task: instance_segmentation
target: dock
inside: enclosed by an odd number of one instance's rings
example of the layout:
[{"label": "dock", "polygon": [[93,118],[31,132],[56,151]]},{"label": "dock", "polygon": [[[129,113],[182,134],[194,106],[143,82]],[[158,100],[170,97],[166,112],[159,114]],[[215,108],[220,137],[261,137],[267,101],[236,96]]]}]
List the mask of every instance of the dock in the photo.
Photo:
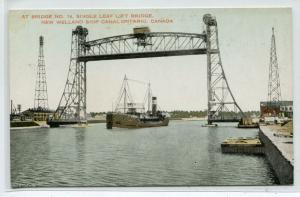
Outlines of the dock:
[{"label": "dock", "polygon": [[294,153],[293,149],[292,122],[285,126],[275,125],[260,125],[259,132],[259,137],[265,148],[265,154],[268,160],[275,172],[275,173],[279,180],[280,184],[293,184],[294,180]]},{"label": "dock", "polygon": [[259,130],[257,138],[229,138],[224,141],[221,145],[222,154],[223,153],[252,154],[257,154],[265,156],[272,167],[281,185],[290,185],[294,183],[294,162],[293,139],[293,122],[289,122],[288,124],[282,126],[278,124],[276,125],[259,125]]},{"label": "dock", "polygon": [[36,127],[40,126],[39,124],[34,121],[30,120],[27,121],[27,120],[23,121],[10,121],[10,126],[11,128],[22,127]]}]

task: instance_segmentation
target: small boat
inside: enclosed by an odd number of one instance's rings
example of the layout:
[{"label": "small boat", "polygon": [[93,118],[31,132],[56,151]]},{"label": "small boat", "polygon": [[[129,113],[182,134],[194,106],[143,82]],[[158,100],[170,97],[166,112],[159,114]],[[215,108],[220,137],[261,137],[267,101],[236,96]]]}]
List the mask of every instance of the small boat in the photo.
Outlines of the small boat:
[{"label": "small boat", "polygon": [[[157,101],[157,97],[152,96],[152,92],[150,87],[150,83],[148,83],[148,87],[145,98],[144,103],[138,103],[134,102],[130,95],[131,95],[129,90],[128,79],[125,75],[116,108],[114,112],[107,113],[106,118],[106,125],[107,129],[112,129],[113,127],[126,128],[136,128],[153,127],[168,126],[170,116],[167,112],[163,112],[157,109],[158,108]],[[148,110],[145,112],[146,101],[148,101]]]},{"label": "small boat", "polygon": [[217,127],[219,125],[215,124],[203,124],[202,127]]}]

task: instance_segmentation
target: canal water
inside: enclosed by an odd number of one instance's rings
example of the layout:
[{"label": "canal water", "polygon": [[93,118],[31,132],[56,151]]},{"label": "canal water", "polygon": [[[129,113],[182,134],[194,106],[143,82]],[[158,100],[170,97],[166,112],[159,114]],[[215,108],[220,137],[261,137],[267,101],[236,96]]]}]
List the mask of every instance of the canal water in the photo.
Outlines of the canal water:
[{"label": "canal water", "polygon": [[226,137],[253,137],[257,135],[257,129],[237,129],[235,124],[226,124],[214,128],[200,127],[205,122],[197,121],[171,121],[168,127],[133,129],[127,129],[115,128],[107,131],[104,124],[94,124],[84,128],[51,128],[11,130],[11,183],[13,188],[32,187],[59,187],[130,186],[208,186],[231,185],[270,185],[279,184],[265,157],[261,156],[238,155],[234,154],[221,154],[220,144]]}]

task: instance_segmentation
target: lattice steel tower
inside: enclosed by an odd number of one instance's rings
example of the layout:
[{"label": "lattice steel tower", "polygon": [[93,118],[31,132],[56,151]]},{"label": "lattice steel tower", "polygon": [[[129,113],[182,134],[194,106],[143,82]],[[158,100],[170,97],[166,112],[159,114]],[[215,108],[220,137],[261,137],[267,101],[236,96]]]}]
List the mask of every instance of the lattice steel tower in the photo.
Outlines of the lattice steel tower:
[{"label": "lattice steel tower", "polygon": [[86,38],[88,34],[88,30],[81,26],[77,26],[75,30],[72,31],[72,36],[71,53],[69,69],[68,75],[63,94],[60,100],[59,105],[54,115],[54,120],[64,121],[65,120],[70,121],[74,121],[78,123],[87,123],[86,104],[86,62],[78,62],[78,57],[85,54],[84,43],[86,42]]},{"label": "lattice steel tower", "polygon": [[44,40],[43,36],[40,36],[39,39],[39,52],[37,70],[37,76],[36,80],[35,91],[34,108],[38,110],[48,110],[48,97],[47,90],[46,73],[45,66],[44,55],[43,50]]},{"label": "lattice steel tower", "polygon": [[228,84],[222,64],[221,59],[219,46],[217,20],[210,14],[206,14],[203,16],[203,20],[206,25],[206,31],[207,39],[206,37],[207,49],[207,79],[208,101],[208,109],[207,113],[208,119],[208,124],[212,124],[212,122],[217,121],[221,121],[227,119],[234,120],[242,117],[225,117],[230,115],[233,111],[235,114],[239,113],[243,117],[244,115],[241,109],[237,103]]},{"label": "lattice steel tower", "polygon": [[278,104],[279,101],[281,101],[281,93],[280,84],[279,71],[277,58],[276,47],[275,37],[274,30],[274,26],[272,29],[271,45],[270,54],[269,74],[268,91],[268,101],[270,105],[274,104]]}]

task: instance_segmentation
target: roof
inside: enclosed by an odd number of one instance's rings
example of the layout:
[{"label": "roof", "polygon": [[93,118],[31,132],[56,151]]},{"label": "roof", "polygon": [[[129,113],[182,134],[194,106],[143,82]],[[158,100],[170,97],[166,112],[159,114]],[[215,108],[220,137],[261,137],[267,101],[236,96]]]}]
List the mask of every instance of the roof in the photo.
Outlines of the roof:
[{"label": "roof", "polygon": [[47,109],[43,109],[37,108],[38,109],[32,108],[30,108],[26,110],[21,113],[52,113],[55,111]]},{"label": "roof", "polygon": [[[276,105],[279,104],[280,106],[284,106],[293,105],[293,101],[279,101],[278,103],[276,102],[272,102],[270,103]],[[271,102],[267,101],[261,101],[260,104],[260,106],[266,106]]]}]

